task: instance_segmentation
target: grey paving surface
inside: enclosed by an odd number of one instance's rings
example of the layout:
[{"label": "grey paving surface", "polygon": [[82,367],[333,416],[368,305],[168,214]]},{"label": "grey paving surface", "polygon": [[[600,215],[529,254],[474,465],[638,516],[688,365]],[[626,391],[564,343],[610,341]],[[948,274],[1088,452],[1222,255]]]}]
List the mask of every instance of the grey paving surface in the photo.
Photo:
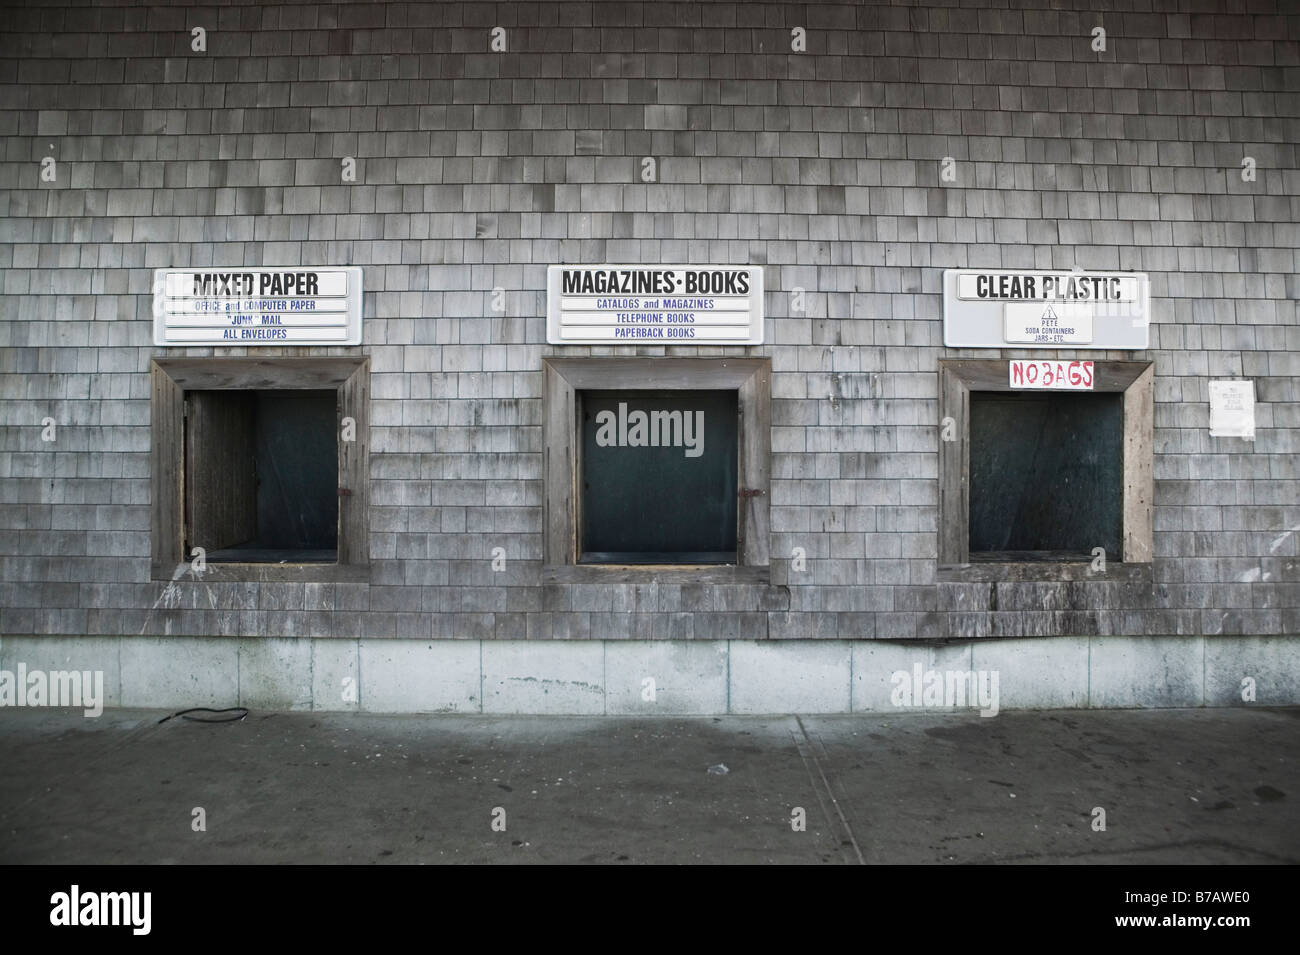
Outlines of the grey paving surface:
[{"label": "grey paving surface", "polygon": [[[935,863],[1297,863],[1300,857],[1300,709],[1203,710],[1008,712],[990,720],[971,715],[792,716],[673,719],[397,716],[252,712],[244,722],[209,726],[162,718],[162,711],[110,711],[97,720],[52,710],[6,710],[0,717],[0,863],[512,863],[516,862]],[[807,831],[792,831],[793,808],[806,809]],[[206,832],[191,830],[194,807],[206,810]],[[1095,806],[1106,810],[1106,831],[1091,828]],[[505,809],[506,832],[492,831],[496,808]]]}]

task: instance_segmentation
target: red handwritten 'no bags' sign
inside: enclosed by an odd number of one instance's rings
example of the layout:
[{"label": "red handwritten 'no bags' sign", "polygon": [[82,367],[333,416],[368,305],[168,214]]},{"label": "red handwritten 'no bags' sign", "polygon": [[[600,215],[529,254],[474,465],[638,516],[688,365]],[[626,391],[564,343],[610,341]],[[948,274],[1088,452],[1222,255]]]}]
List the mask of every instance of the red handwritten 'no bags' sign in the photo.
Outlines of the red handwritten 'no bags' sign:
[{"label": "red handwritten 'no bags' sign", "polygon": [[1094,361],[1066,360],[1010,360],[1009,365],[1009,384],[1014,389],[1063,390],[1092,390],[1094,381]]}]

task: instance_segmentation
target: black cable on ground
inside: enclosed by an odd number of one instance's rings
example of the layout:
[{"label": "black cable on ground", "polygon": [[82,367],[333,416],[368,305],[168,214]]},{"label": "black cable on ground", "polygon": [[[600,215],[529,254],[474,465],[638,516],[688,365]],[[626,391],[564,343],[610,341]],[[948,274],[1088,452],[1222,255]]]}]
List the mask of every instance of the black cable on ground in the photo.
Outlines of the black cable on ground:
[{"label": "black cable on ground", "polygon": [[[221,709],[215,709],[204,707],[196,707],[183,710],[171,714],[158,721],[161,724],[175,717],[179,717],[188,721],[204,723],[227,723],[243,720],[248,714],[248,708],[237,706]],[[194,713],[210,713],[214,714],[237,713],[238,715],[218,719],[200,718],[188,715]]]}]

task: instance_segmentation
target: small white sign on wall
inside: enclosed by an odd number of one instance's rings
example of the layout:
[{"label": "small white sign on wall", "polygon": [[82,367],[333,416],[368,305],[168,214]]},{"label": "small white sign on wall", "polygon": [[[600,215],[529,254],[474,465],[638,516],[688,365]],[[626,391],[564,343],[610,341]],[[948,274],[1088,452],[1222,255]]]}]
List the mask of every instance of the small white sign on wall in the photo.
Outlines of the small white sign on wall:
[{"label": "small white sign on wall", "polygon": [[1091,345],[1093,341],[1093,315],[1090,306],[1059,302],[1055,303],[1006,303],[1005,308],[1005,338],[1008,343],[1078,345]]},{"label": "small white sign on wall", "polygon": [[1238,437],[1253,441],[1255,437],[1255,393],[1253,380],[1240,381],[1213,381],[1209,383],[1210,413],[1210,435],[1218,437]]}]

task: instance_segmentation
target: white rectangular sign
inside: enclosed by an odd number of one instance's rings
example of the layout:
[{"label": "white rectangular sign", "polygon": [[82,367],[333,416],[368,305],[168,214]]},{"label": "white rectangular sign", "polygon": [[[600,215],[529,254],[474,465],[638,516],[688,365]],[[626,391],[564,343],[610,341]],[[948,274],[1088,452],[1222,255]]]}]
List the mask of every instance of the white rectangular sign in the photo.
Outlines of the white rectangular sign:
[{"label": "white rectangular sign", "polygon": [[210,345],[352,345],[361,344],[362,292],[362,269],[358,267],[321,267],[302,266],[281,268],[211,268],[154,270],[154,344],[160,346]]},{"label": "white rectangular sign", "polygon": [[1077,345],[1086,346],[1091,344],[1093,339],[1093,314],[1087,305],[1056,303],[1006,303],[1005,308],[1005,339],[1008,343]]},{"label": "white rectangular sign", "polygon": [[678,345],[761,344],[763,340],[763,279],[761,267],[709,266],[552,265],[548,269],[547,341],[552,344],[671,344]]},{"label": "white rectangular sign", "polygon": [[1009,384],[1013,390],[1092,390],[1095,381],[1093,360],[1081,360],[1066,361],[1029,359],[1025,360],[1010,360],[1009,365]]},{"label": "white rectangular sign", "polygon": [[1255,440],[1255,402],[1254,381],[1209,381],[1210,415],[1210,436],[1222,436],[1239,437],[1249,440]]},{"label": "white rectangular sign", "polygon": [[949,347],[992,348],[1032,347],[1142,350],[1149,347],[1149,279],[1145,273],[1021,270],[948,269],[943,273],[943,306],[944,344]]}]

